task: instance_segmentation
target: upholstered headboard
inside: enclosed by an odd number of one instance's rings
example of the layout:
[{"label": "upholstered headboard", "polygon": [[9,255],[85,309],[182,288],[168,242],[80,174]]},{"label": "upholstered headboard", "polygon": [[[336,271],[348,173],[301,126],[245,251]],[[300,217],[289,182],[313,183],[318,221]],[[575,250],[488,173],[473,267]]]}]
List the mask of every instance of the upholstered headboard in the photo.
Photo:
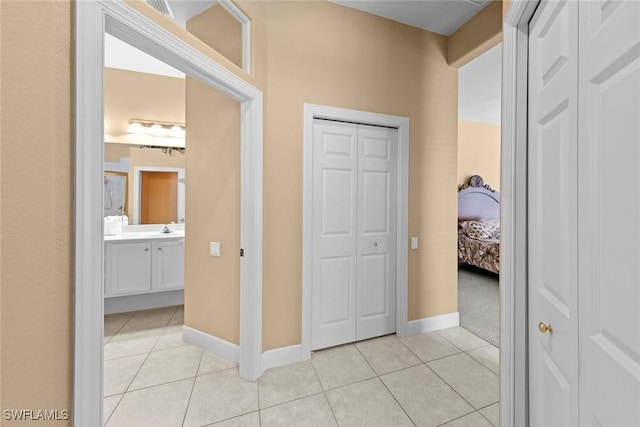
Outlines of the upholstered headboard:
[{"label": "upholstered headboard", "polygon": [[458,194],[458,221],[473,220],[484,221],[495,220],[499,220],[500,216],[500,194],[484,183],[483,179],[478,175],[474,175],[469,178],[468,182],[459,189]]}]

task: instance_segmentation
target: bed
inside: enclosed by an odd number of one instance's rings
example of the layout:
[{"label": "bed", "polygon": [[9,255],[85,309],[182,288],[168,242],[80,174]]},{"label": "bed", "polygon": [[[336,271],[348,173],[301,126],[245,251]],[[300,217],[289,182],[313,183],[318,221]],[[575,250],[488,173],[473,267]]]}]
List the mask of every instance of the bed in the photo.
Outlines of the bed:
[{"label": "bed", "polygon": [[458,257],[462,262],[499,274],[500,204],[500,194],[484,182],[481,176],[475,175],[469,178],[468,182],[461,187],[458,192]]}]

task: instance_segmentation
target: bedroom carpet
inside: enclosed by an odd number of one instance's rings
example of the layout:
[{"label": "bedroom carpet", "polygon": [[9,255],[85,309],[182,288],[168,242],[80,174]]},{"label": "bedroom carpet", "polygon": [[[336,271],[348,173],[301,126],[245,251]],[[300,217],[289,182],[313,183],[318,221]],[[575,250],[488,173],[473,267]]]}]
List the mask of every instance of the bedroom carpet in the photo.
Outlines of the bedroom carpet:
[{"label": "bedroom carpet", "polygon": [[458,271],[458,306],[460,317],[460,325],[485,340],[498,347],[499,343],[499,296],[498,275],[467,265],[460,265]]}]

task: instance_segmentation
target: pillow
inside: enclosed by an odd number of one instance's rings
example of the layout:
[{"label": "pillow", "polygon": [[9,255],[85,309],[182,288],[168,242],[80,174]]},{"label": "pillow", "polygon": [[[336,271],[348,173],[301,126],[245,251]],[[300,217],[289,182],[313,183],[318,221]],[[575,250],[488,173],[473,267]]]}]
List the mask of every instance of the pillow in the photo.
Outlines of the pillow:
[{"label": "pillow", "polygon": [[499,239],[499,220],[493,220],[491,221],[464,221],[459,223],[459,227],[462,232],[471,238],[480,240]]}]

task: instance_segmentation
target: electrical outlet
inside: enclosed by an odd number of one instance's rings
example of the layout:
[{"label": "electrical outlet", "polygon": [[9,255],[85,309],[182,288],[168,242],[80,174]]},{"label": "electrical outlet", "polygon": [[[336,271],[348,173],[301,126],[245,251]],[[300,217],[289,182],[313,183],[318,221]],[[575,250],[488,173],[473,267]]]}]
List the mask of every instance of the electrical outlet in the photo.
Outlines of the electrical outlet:
[{"label": "electrical outlet", "polygon": [[411,249],[414,250],[418,249],[418,237],[411,237]]}]

